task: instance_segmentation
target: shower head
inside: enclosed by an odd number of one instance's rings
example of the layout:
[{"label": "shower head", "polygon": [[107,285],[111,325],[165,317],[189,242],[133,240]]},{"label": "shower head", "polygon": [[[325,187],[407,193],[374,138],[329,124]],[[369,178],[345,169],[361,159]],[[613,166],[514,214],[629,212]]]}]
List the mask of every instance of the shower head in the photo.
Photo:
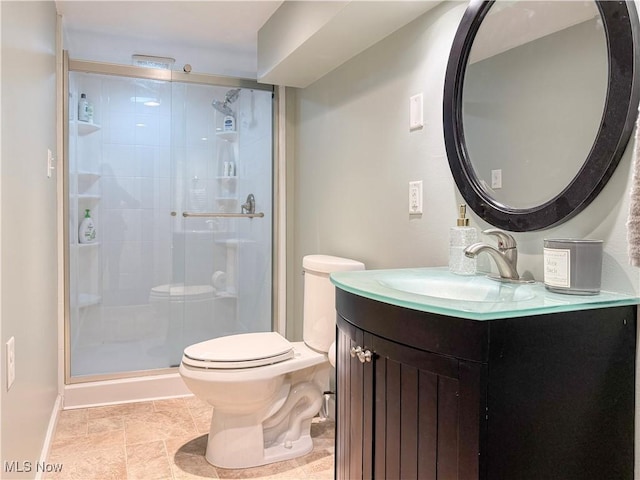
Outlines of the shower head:
[{"label": "shower head", "polygon": [[241,89],[233,89],[228,91],[225,95],[224,101],[217,100],[213,100],[212,105],[215,109],[224,114],[227,115],[235,116],[235,112],[229,107],[229,104],[234,103],[239,97]]},{"label": "shower head", "polygon": [[218,100],[213,100],[212,105],[216,110],[225,115],[228,115],[235,116],[235,112],[226,104],[228,103]]},{"label": "shower head", "polygon": [[233,89],[228,91],[225,95],[225,103],[232,103],[236,101],[238,99],[241,89],[237,88],[239,89]]}]

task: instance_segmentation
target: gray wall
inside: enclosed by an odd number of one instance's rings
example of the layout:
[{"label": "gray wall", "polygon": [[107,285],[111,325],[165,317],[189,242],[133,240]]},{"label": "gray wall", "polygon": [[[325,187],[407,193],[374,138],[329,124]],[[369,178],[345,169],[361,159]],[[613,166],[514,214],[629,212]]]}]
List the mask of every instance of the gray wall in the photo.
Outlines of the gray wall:
[{"label": "gray wall", "polygon": [[[46,178],[47,148],[56,151],[56,14],[54,2],[4,2],[0,3],[1,15],[1,124],[0,191],[1,195],[0,230],[1,253],[0,272],[0,345],[2,353],[0,382],[2,478],[21,477],[4,472],[4,461],[35,462],[39,459],[57,393],[57,284],[56,175]],[[16,342],[16,380],[10,391],[6,390],[5,359],[5,342],[13,336]],[[35,477],[32,471],[21,476],[27,478]]]},{"label": "gray wall", "polygon": [[[457,204],[464,202],[456,187],[449,169],[443,138],[442,111],[444,75],[453,38],[467,2],[444,2],[437,7],[308,87],[295,92],[296,118],[294,197],[289,206],[294,243],[289,255],[295,272],[288,293],[294,297],[295,308],[288,315],[288,337],[298,339],[302,334],[302,257],[307,254],[321,253],[348,257],[363,261],[369,269],[446,265],[448,261],[448,234],[457,217]],[[626,223],[630,185],[631,149],[629,147],[612,179],[597,199],[581,213],[559,227],[539,232],[515,234],[520,252],[519,269],[542,281],[542,242],[549,237],[601,238],[606,242],[602,285],[606,289],[637,293],[640,279],[637,270],[629,266],[626,248]],[[408,183],[412,180],[422,180],[424,184],[424,214],[416,217],[408,215]],[[425,128],[409,132],[409,96],[424,92]],[[471,213],[471,224],[483,230],[489,226]]]},{"label": "gray wall", "polygon": [[608,75],[608,61],[605,36],[601,23],[594,19],[562,30],[467,66],[463,94],[463,121],[467,150],[478,177],[491,187],[491,170],[502,169],[502,189],[488,190],[498,203],[518,208],[533,207],[549,201],[565,188],[581,169],[597,135],[606,99]]}]

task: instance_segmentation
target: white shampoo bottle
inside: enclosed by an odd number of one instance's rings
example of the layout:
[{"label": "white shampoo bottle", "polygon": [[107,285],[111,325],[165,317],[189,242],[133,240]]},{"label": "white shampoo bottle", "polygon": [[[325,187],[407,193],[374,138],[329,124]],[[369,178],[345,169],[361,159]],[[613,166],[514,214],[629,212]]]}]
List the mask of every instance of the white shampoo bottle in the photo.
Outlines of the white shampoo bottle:
[{"label": "white shampoo bottle", "polygon": [[85,215],[80,225],[79,230],[78,241],[82,244],[86,244],[95,242],[96,238],[96,232],[94,224],[92,219],[90,215],[90,209],[85,209]]}]

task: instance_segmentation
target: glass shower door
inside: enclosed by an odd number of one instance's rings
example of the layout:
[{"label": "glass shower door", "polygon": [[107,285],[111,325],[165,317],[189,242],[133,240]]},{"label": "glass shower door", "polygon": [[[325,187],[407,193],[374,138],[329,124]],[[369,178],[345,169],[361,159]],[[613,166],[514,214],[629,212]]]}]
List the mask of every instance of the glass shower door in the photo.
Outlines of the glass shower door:
[{"label": "glass shower door", "polygon": [[[68,272],[69,317],[66,332],[68,379],[71,383],[178,366],[184,348],[193,343],[228,334],[271,330],[272,208],[272,92],[71,71],[69,77],[68,221],[69,225]],[[78,228],[88,209],[98,231],[95,241],[86,245],[78,242]],[[93,122],[78,119],[78,100],[82,93],[93,103]],[[255,210],[265,216],[238,216],[249,194],[255,195]],[[213,108],[222,106],[229,91],[234,90],[234,99],[225,105],[232,113]],[[225,131],[224,122],[234,119]]]},{"label": "glass shower door", "polygon": [[174,83],[173,88],[173,147],[172,156],[174,176],[173,259],[175,288],[173,321],[176,346],[172,361],[178,364],[184,347],[194,343],[230,334],[271,330],[272,262],[272,92],[205,85]]}]

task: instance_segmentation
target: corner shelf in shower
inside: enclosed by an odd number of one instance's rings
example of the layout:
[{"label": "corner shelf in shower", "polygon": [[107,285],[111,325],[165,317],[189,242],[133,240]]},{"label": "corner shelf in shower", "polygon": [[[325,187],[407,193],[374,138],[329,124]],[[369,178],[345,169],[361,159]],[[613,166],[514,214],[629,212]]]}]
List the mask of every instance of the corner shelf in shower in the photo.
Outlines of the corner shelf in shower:
[{"label": "corner shelf in shower", "polygon": [[99,173],[91,172],[84,172],[80,171],[82,172],[77,172],[78,191],[83,192],[89,189],[92,185],[96,183],[101,176]]},{"label": "corner shelf in shower", "polygon": [[89,250],[96,247],[100,246],[100,242],[96,241],[95,241],[91,243],[76,243],[77,247],[81,249],[82,250]]},{"label": "corner shelf in shower", "polygon": [[88,122],[80,121],[79,120],[74,123],[77,125],[77,129],[78,135],[84,136],[97,131],[101,129],[100,125]]},{"label": "corner shelf in shower", "polygon": [[237,300],[238,296],[237,297],[237,293],[232,293],[224,291],[219,291],[221,292],[217,292],[213,298],[218,300],[227,299]]},{"label": "corner shelf in shower", "polygon": [[79,200],[83,200],[91,202],[97,202],[101,199],[101,195],[93,194],[79,194],[75,197]]},{"label": "corner shelf in shower", "polygon": [[78,296],[78,308],[86,308],[92,306],[99,305],[102,300],[102,296],[95,294],[83,293],[79,293]]},{"label": "corner shelf in shower", "polygon": [[236,131],[221,131],[219,132],[215,132],[217,137],[230,142],[234,142],[236,141],[238,136],[238,132]]}]

